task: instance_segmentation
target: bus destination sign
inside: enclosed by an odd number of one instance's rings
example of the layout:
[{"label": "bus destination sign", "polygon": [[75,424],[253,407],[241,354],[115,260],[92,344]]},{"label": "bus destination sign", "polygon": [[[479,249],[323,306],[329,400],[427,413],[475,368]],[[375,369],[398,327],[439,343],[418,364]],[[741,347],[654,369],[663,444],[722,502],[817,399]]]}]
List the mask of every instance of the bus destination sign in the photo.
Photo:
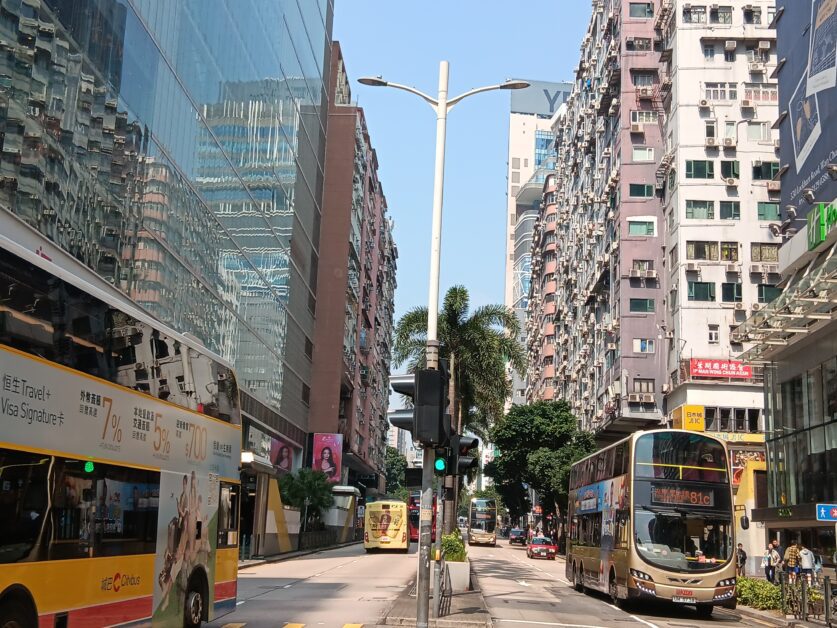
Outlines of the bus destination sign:
[{"label": "bus destination sign", "polygon": [[697,489],[667,485],[658,485],[654,484],[651,490],[651,501],[656,504],[677,505],[686,505],[708,507],[714,506],[714,493],[712,489]]}]

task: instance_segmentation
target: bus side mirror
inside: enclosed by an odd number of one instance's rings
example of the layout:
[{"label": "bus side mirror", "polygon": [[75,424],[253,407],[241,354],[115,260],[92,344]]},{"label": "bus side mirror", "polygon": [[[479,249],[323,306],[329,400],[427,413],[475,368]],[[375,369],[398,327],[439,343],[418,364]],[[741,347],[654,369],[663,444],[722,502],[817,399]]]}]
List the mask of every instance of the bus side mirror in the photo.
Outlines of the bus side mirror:
[{"label": "bus side mirror", "polygon": [[750,522],[749,518],[745,515],[743,515],[740,519],[741,529],[746,530],[749,528]]}]

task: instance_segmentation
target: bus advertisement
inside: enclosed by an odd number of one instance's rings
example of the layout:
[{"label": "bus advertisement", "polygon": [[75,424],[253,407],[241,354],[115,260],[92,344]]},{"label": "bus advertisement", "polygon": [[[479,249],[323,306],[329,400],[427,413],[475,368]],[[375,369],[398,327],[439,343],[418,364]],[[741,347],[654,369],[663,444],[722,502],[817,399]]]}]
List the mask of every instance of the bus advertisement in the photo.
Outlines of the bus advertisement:
[{"label": "bus advertisement", "polygon": [[401,501],[387,500],[367,503],[365,507],[364,520],[364,548],[366,552],[383,549],[409,551],[410,541],[407,528],[407,504]]},{"label": "bus advertisement", "polygon": [[472,498],[469,506],[468,531],[468,545],[481,544],[488,544],[492,546],[496,546],[496,535],[497,517],[496,500],[492,498]]},{"label": "bus advertisement", "polygon": [[239,471],[241,438],[238,390],[230,367],[194,341],[169,330],[119,296],[96,288],[41,256],[31,255],[0,235],[0,373],[0,544],[0,625],[111,625],[132,623],[197,626],[235,608],[238,549]]},{"label": "bus advertisement", "polygon": [[732,500],[727,451],[724,442],[701,433],[677,430],[657,430],[637,433],[579,461],[571,468],[570,481],[566,574],[579,592],[589,588],[608,593],[617,606],[629,598],[661,599],[696,606],[702,616],[711,615],[714,606],[735,607],[736,572],[733,558],[735,545]]}]

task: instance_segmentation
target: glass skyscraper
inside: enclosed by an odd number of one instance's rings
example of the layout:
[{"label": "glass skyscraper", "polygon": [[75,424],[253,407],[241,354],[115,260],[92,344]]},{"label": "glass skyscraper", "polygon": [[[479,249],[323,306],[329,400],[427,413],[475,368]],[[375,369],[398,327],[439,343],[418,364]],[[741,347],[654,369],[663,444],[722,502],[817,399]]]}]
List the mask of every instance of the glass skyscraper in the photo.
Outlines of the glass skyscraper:
[{"label": "glass skyscraper", "polygon": [[[300,442],[307,425],[327,112],[324,73],[328,67],[333,0],[6,0],[0,11],[0,206],[42,233],[164,322],[192,335],[235,365],[242,388],[283,418],[273,426]],[[288,434],[288,420],[300,429]]]}]

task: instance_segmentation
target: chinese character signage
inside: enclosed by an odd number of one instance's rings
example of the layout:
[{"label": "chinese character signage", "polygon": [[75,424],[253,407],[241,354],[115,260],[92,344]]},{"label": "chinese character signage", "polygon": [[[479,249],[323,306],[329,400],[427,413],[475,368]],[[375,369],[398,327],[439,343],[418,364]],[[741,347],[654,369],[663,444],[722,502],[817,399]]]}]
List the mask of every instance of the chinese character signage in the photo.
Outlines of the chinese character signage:
[{"label": "chinese character signage", "polygon": [[716,360],[694,359],[690,359],[690,376],[695,377],[728,378],[748,379],[752,378],[752,367],[735,360]]},{"label": "chinese character signage", "polygon": [[315,433],[313,444],[313,469],[324,473],[331,482],[338,483],[341,478],[341,470],[343,437],[342,434],[320,433]]}]

